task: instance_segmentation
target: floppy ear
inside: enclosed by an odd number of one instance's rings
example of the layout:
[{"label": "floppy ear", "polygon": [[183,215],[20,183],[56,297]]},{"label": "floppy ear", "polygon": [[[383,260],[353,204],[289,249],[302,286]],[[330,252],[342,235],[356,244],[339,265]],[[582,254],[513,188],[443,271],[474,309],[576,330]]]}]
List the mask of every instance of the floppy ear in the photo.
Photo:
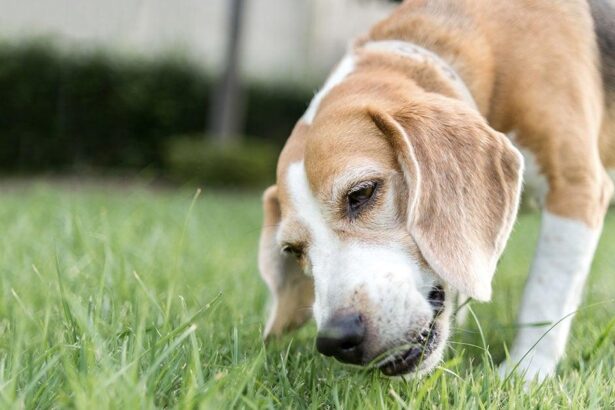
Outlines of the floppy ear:
[{"label": "floppy ear", "polygon": [[276,242],[276,236],[281,217],[280,207],[278,199],[276,186],[271,186],[265,192],[263,196],[264,219],[260,239],[258,262],[261,275],[271,291],[271,303],[269,315],[264,333],[265,338],[279,335],[288,330],[301,326],[311,317],[311,308],[314,298],[314,287],[312,279],[303,273],[294,257],[282,253]]},{"label": "floppy ear", "polygon": [[518,208],[523,167],[523,158],[505,136],[490,128],[482,117],[462,104],[444,97],[432,97],[407,108],[392,115],[373,109],[368,110],[373,122],[389,139],[396,153],[410,193],[408,204],[407,225],[423,256],[436,274],[459,291],[481,301],[488,301],[491,296],[491,282],[499,258],[510,234]]}]

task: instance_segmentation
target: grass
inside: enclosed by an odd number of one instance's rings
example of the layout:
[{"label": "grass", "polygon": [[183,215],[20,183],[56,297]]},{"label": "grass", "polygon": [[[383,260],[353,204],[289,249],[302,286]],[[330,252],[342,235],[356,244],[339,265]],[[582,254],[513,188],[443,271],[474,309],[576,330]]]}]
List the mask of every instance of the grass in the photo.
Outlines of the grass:
[{"label": "grass", "polygon": [[615,309],[615,213],[608,217],[583,307],[575,321],[566,359],[560,365],[557,378],[527,388],[517,376],[501,383],[491,363],[504,358],[504,345],[513,338],[515,310],[533,251],[538,227],[538,215],[522,215],[496,276],[494,303],[472,306],[485,336],[485,347],[475,322],[457,331],[443,365],[425,380],[409,382],[384,378],[376,372],[352,369],[315,353],[313,324],[267,346],[261,340],[266,290],[256,271],[256,245],[260,227],[259,195],[206,192],[193,201],[193,191],[155,192],[136,187],[117,189],[95,187],[76,190],[41,184],[28,187],[5,189],[0,202],[0,402],[3,407],[149,408],[153,407],[206,408],[502,408],[614,408],[615,329],[613,320]]}]

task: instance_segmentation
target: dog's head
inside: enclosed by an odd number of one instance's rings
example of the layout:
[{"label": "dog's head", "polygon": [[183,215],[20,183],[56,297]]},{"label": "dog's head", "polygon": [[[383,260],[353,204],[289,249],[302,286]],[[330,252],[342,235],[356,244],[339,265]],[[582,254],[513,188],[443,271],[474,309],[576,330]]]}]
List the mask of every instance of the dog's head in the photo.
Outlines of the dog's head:
[{"label": "dog's head", "polygon": [[441,358],[448,331],[452,294],[457,291],[481,301],[490,300],[492,277],[516,216],[523,159],[505,136],[491,129],[479,114],[454,99],[417,91],[413,103],[379,103],[351,100],[321,109],[311,125],[299,122],[280,157],[277,185],[268,189],[264,196],[265,219],[261,239],[259,262],[261,273],[273,293],[273,308],[264,333],[276,335],[302,324],[312,313],[318,326],[317,349],[346,363],[377,366],[386,374],[422,373],[433,368]]}]

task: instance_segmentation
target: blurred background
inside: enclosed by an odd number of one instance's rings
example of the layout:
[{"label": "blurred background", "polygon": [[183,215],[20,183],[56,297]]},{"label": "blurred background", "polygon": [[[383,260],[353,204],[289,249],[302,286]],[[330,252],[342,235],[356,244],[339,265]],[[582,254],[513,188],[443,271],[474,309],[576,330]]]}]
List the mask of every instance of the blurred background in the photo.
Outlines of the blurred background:
[{"label": "blurred background", "polygon": [[262,188],[273,181],[277,153],[329,70],[344,53],[350,39],[362,33],[396,6],[394,1],[382,0],[82,0],[58,0],[26,1],[0,0],[0,172],[5,176],[87,177],[134,176],[183,184],[195,182],[207,186]]}]

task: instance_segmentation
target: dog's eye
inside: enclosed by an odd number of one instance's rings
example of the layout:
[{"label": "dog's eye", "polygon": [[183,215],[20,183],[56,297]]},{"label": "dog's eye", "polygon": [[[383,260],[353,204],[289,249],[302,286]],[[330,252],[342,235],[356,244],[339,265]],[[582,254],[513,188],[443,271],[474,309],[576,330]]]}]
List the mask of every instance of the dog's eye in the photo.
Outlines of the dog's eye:
[{"label": "dog's eye", "polygon": [[282,246],[282,252],[286,254],[291,255],[298,259],[302,257],[303,253],[303,250],[301,246],[297,245],[286,244]]},{"label": "dog's eye", "polygon": [[371,199],[375,192],[377,187],[377,182],[367,181],[369,182],[364,182],[356,186],[351,189],[347,196],[348,200],[348,206],[351,213],[355,213]]}]

